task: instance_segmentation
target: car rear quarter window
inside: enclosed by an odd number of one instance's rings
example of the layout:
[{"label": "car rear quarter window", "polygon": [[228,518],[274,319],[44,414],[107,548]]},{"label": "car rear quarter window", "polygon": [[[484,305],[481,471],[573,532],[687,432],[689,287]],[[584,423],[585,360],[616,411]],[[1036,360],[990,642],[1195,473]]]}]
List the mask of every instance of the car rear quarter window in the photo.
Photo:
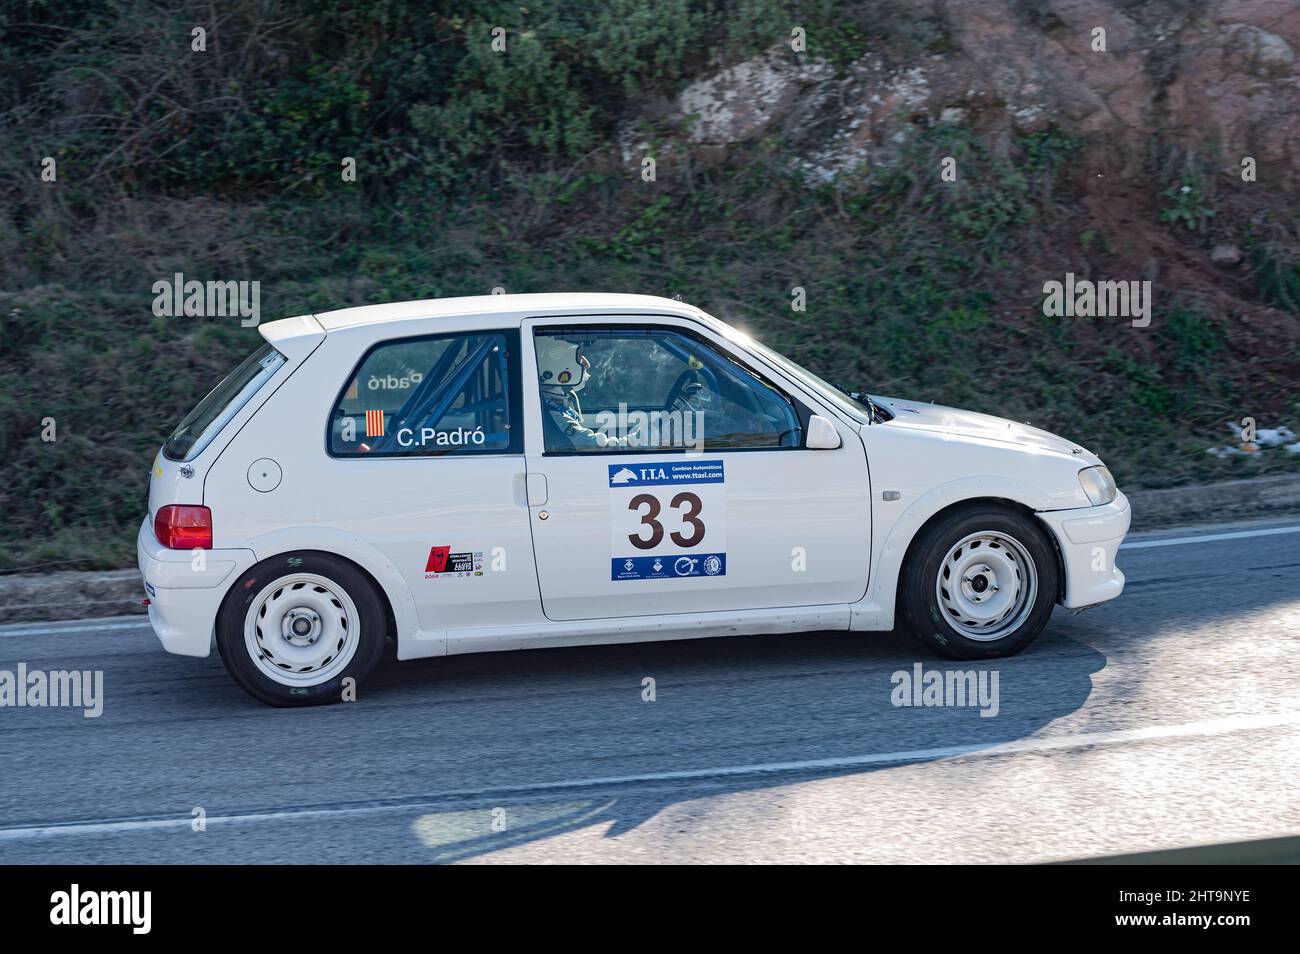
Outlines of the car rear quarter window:
[{"label": "car rear quarter window", "polygon": [[496,331],[452,334],[392,340],[373,347],[360,361],[330,413],[328,446],[331,456],[359,458],[517,453],[522,451],[522,435],[510,424],[517,418],[518,385],[512,384],[514,355],[517,351],[517,332]]}]

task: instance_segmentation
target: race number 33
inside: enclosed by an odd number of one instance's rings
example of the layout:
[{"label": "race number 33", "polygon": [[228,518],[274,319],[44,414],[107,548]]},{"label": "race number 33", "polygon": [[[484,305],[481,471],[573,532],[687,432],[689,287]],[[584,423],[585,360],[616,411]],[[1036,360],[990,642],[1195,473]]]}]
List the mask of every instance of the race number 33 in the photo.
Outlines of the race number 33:
[{"label": "race number 33", "polygon": [[611,574],[613,580],[662,580],[689,577],[726,577],[727,565],[725,546],[726,499],[723,460],[679,460],[670,462],[609,465]]},{"label": "race number 33", "polygon": [[[652,493],[641,493],[633,497],[628,505],[629,509],[640,512],[642,531],[629,535],[628,540],[635,547],[642,550],[653,550],[662,543],[665,535],[664,524],[659,520],[662,510],[660,499]],[[689,548],[701,545],[705,540],[706,526],[701,516],[703,504],[698,493],[684,491],[673,495],[670,505],[672,509],[681,511],[681,521],[691,529],[688,535],[676,530],[668,534],[672,543],[681,548]]]}]

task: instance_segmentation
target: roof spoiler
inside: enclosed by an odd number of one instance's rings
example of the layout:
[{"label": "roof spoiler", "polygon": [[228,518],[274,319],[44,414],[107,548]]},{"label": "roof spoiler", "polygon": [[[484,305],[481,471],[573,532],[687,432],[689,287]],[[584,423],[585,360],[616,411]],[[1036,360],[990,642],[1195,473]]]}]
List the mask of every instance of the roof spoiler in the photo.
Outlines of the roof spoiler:
[{"label": "roof spoiler", "polygon": [[259,325],[259,331],[265,340],[288,358],[295,361],[303,360],[317,347],[327,334],[314,316],[309,314],[275,321]]}]

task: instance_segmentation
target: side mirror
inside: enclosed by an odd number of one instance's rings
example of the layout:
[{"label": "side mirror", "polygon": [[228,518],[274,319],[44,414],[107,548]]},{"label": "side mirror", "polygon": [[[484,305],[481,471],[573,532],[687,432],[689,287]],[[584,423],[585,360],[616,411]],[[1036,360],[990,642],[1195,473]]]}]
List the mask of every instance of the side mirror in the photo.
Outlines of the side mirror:
[{"label": "side mirror", "polygon": [[842,441],[839,432],[833,423],[821,415],[813,415],[809,418],[805,448],[823,450],[840,448]]}]

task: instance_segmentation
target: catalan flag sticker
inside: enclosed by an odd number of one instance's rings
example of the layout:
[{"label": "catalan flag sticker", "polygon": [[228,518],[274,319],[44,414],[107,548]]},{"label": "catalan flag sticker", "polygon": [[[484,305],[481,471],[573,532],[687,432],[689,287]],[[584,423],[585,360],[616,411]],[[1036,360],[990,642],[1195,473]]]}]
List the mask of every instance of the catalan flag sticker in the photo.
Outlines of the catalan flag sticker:
[{"label": "catalan flag sticker", "polygon": [[384,414],[383,410],[367,410],[365,413],[366,426],[365,437],[375,437],[384,436],[385,429]]},{"label": "catalan flag sticker", "polygon": [[345,399],[350,400],[355,400],[358,396],[358,379],[354,378],[348,388],[345,395]]}]

